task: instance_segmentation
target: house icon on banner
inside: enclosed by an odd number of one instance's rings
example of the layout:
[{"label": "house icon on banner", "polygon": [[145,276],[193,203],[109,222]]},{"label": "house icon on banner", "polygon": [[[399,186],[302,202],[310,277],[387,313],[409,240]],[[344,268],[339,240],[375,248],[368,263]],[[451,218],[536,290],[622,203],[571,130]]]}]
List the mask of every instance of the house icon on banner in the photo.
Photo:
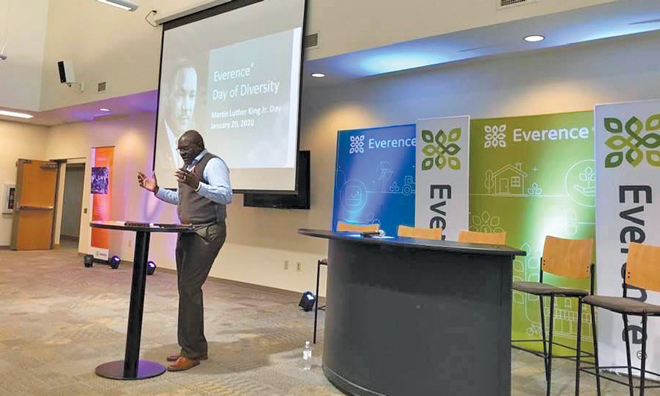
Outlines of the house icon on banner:
[{"label": "house icon on banner", "polygon": [[486,185],[490,187],[489,192],[496,195],[524,195],[525,178],[529,175],[522,171],[522,163],[516,163],[515,166],[509,164],[489,175],[487,171],[486,179]]}]

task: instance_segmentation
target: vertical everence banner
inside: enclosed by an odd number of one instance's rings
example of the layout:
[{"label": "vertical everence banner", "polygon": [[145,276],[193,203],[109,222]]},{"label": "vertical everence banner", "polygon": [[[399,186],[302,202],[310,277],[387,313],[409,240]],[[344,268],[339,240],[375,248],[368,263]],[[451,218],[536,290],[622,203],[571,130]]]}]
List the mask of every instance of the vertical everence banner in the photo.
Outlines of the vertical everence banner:
[{"label": "vertical everence banner", "polygon": [[[114,156],[114,147],[99,147],[97,148],[92,148],[91,161],[93,165],[91,169],[91,186],[90,191],[92,195],[92,221],[107,221],[111,219],[111,215],[112,171]],[[108,260],[109,256],[109,230],[104,229],[92,228],[90,243],[92,253],[96,259]]]},{"label": "vertical everence banner", "polygon": [[[595,168],[593,153],[593,111],[570,113],[507,118],[479,119],[471,121],[470,172],[470,230],[485,232],[507,232],[507,245],[527,251],[527,256],[514,260],[514,281],[539,281],[539,262],[547,235],[575,239],[593,238],[594,232],[596,195]],[[541,323],[538,297],[514,291],[513,300],[513,339],[540,339]],[[577,338],[576,300],[558,298],[555,307],[555,340],[568,345],[574,345]],[[544,280],[562,286],[589,288],[589,281],[571,282],[548,275]],[[591,319],[587,312],[584,316],[583,336],[585,349],[591,347]],[[547,318],[549,314],[549,302],[545,306]]]},{"label": "vertical everence banner", "polygon": [[470,116],[465,116],[417,120],[416,181],[417,191],[415,201],[415,226],[422,228],[444,228],[443,237],[449,240],[457,240],[459,231],[469,227],[469,180]]},{"label": "vertical everence banner", "polygon": [[332,229],[336,230],[337,221],[367,224],[378,223],[387,235],[396,235],[398,224],[413,226],[415,217],[415,124],[346,131],[338,132],[333,215]]},{"label": "vertical everence banner", "polygon": [[[626,260],[629,242],[636,242],[660,245],[660,234],[654,226],[660,217],[660,149],[660,100],[595,106],[596,135],[597,185],[597,257],[598,295],[622,296],[622,267]],[[621,316],[601,309],[598,314],[599,328],[598,340],[601,366],[620,366],[626,364],[626,354],[623,339],[623,320]],[[633,366],[640,366],[642,337],[641,318],[630,316],[629,321],[629,333]],[[629,286],[627,292],[629,297],[653,304],[660,304],[660,299],[656,293],[650,293],[643,289]],[[655,351],[660,345],[660,331],[650,326],[647,351]],[[647,369],[657,372],[660,368],[660,356],[656,353],[647,353]]]}]

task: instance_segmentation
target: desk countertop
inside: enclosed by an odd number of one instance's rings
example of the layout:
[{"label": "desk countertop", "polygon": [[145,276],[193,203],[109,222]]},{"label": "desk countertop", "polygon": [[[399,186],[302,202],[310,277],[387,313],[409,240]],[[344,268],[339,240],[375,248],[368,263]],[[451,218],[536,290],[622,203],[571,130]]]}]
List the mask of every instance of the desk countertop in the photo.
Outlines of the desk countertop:
[{"label": "desk countertop", "polygon": [[359,243],[426,250],[432,250],[445,251],[458,253],[515,256],[525,256],[527,252],[506,246],[492,245],[446,241],[427,240],[401,237],[363,237],[357,232],[337,232],[325,230],[307,229],[299,229],[299,233],[306,236],[335,240],[341,240]]},{"label": "desk countertop", "polygon": [[160,233],[169,232],[169,233],[176,232],[180,232],[185,233],[194,231],[193,227],[189,225],[175,224],[140,223],[134,223],[134,225],[130,224],[130,222],[118,221],[96,221],[89,223],[92,228],[110,229],[113,230],[130,231],[155,232],[162,232]]}]

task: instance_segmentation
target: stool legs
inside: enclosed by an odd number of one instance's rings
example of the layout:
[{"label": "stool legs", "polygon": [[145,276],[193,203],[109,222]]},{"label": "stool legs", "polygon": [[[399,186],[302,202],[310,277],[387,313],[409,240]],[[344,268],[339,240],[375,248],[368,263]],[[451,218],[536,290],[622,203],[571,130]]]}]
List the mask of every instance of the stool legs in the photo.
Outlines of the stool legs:
[{"label": "stool legs", "polygon": [[599,365],[598,351],[597,334],[597,327],[595,311],[594,305],[590,306],[591,311],[592,325],[593,346],[594,352],[594,361],[596,373],[597,389],[597,395],[601,396],[600,374]]},{"label": "stool legs", "polygon": [[632,371],[631,354],[629,337],[628,330],[628,316],[625,314],[623,314],[624,328],[624,338],[626,345],[626,353],[628,369],[628,373],[629,391],[630,396],[634,396],[633,380]]},{"label": "stool legs", "polygon": [[550,396],[551,392],[551,381],[552,375],[551,371],[552,367],[552,358],[553,336],[554,308],[555,295],[550,295],[550,320],[548,328],[549,328],[549,339],[546,343],[545,326],[543,296],[539,296],[541,313],[541,329],[543,345],[546,380],[546,395]]},{"label": "stool legs", "polygon": [[547,360],[548,358],[547,371],[547,393],[546,391],[547,396],[550,396],[551,392],[552,362],[553,337],[554,312],[554,308],[555,296],[551,295],[550,315],[549,332],[549,338],[548,353]]},{"label": "stool legs", "polygon": [[578,301],[578,314],[577,335],[577,339],[576,350],[577,348],[576,357],[576,366],[575,389],[575,395],[578,396],[579,394],[580,374],[581,352],[581,348],[582,316],[582,301],[581,297]]},{"label": "stool legs", "polygon": [[[581,366],[581,347],[582,339],[581,335],[582,327],[582,301],[580,298],[578,309],[578,326],[577,330],[578,332],[577,339],[576,372],[576,380],[575,395],[579,396],[579,385]],[[597,388],[597,395],[601,396],[600,378],[599,371],[598,348],[597,340],[595,306],[590,306],[592,322],[592,330],[594,355],[594,367],[596,376]]]},{"label": "stool legs", "polygon": [[647,315],[642,315],[642,331],[643,337],[641,354],[642,352],[641,361],[641,367],[640,388],[640,396],[644,396],[645,390],[645,372],[646,356],[647,332]]},{"label": "stool legs", "polygon": [[544,297],[539,295],[540,307],[541,329],[543,349],[544,355],[544,366],[545,370],[546,382],[548,381],[548,374],[547,349],[545,331],[544,307]]}]

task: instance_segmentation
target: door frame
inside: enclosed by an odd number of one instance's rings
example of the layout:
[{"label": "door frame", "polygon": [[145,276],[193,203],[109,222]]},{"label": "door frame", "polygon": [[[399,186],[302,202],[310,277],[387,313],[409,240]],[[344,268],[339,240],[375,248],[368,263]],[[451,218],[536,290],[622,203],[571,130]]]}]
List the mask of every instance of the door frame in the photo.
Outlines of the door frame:
[{"label": "door frame", "polygon": [[[66,169],[67,165],[79,165],[83,167],[85,173],[87,172],[88,158],[84,157],[72,157],[74,158],[54,159],[50,161],[58,163],[58,170],[56,190],[55,211],[52,234],[51,249],[55,249],[59,248],[60,244],[55,244],[57,227],[59,227],[60,234],[56,236],[61,239],[61,230],[62,216],[61,209],[63,208],[64,190],[66,183]],[[83,175],[83,202],[85,191],[84,186],[85,178]],[[81,219],[85,209],[83,204],[81,206]]]},{"label": "door frame", "polygon": [[[15,250],[17,244],[16,237],[18,230],[19,225],[16,216],[18,216],[17,209],[18,211],[18,205],[21,201],[22,189],[18,187],[20,187],[20,182],[22,179],[23,171],[19,164],[22,159],[20,158],[16,160],[15,165],[17,169],[16,187],[14,200],[15,204],[14,212],[12,214],[12,227],[10,243],[9,249]],[[51,239],[51,246],[52,244],[52,237]]]}]

